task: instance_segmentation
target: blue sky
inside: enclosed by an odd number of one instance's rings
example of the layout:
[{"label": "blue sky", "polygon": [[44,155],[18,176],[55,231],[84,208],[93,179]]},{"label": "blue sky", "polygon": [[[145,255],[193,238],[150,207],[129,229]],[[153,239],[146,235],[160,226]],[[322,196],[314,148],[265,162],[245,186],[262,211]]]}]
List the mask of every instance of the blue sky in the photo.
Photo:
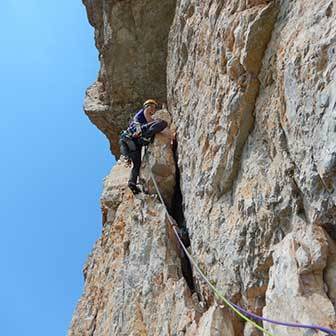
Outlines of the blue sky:
[{"label": "blue sky", "polygon": [[96,79],[99,65],[94,45],[93,30],[88,24],[85,9],[80,0],[60,0],[56,1],[36,0],[23,1],[13,0],[1,0],[0,39],[1,46],[0,61],[1,74],[0,89],[1,112],[0,125],[0,222],[1,226],[0,241],[0,314],[1,336],[55,336],[66,335],[74,308],[83,290],[82,267],[95,241],[100,236],[101,222],[99,203],[103,177],[107,175],[114,162],[106,138],[90,122],[82,110],[85,89]]}]

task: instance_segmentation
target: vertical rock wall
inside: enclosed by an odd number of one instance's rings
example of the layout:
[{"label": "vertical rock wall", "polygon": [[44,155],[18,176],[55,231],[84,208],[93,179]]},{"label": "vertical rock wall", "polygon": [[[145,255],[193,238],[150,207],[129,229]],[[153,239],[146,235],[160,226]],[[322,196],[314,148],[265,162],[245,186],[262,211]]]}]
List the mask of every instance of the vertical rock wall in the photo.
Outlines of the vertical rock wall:
[{"label": "vertical rock wall", "polygon": [[135,108],[140,108],[145,99],[152,98],[166,102],[166,65],[168,32],[173,18],[175,7],[175,0],[160,0],[160,4],[155,0],[82,0],[88,12],[88,18],[95,30],[95,40],[99,55],[101,66],[97,81],[87,91],[84,107],[86,113],[90,119],[109,139],[112,153],[119,156],[118,137],[120,130],[126,127]]},{"label": "vertical rock wall", "polygon": [[115,335],[169,335],[172,330],[186,330],[186,326],[192,324],[196,314],[190,292],[182,276],[181,266],[172,242],[168,239],[169,233],[169,228],[164,208],[155,196],[147,195],[141,200],[134,198],[132,193],[127,189],[129,170],[119,162],[104,181],[104,190],[101,200],[103,215],[103,229],[102,236],[97,242],[84,268],[85,282],[85,290],[74,314],[68,336]]},{"label": "vertical rock wall", "polygon": [[[334,90],[335,76],[335,9],[331,1],[234,1],[180,1],[169,38],[168,77],[168,100],[177,128],[179,148],[179,163],[185,216],[190,235],[193,253],[212,281],[234,301],[261,315],[263,308],[266,316],[283,320],[301,321],[329,325],[335,324],[333,286],[324,275],[334,271],[333,256],[335,242],[327,236],[335,237],[335,163],[336,147]],[[303,335],[303,331],[269,327],[280,335]],[[288,283],[289,277],[296,277],[295,284],[316,277],[315,281],[305,281],[301,291],[293,291],[294,281]],[[284,278],[283,269],[288,266],[290,253],[294,254],[291,261],[294,265]],[[305,272],[295,267],[295,263],[305,263]],[[291,249],[284,247],[287,241],[296,242]],[[315,307],[309,304],[308,300],[314,300]],[[207,289],[200,283],[206,297]],[[282,256],[284,249],[288,255]]]},{"label": "vertical rock wall", "polygon": [[[118,154],[116,138],[119,130],[145,96],[168,100],[168,107],[177,130],[178,152],[177,173],[169,143],[159,136],[149,148],[149,157],[145,158],[142,172],[152,194],[148,168],[153,168],[169,203],[174,188],[176,172],[180,177],[184,225],[188,228],[192,255],[213,284],[230,299],[253,312],[272,319],[309,324],[318,324],[336,329],[335,311],[336,303],[336,185],[336,47],[335,2],[328,0],[276,0],[183,0],[159,2],[134,0],[115,1],[84,0],[90,21],[95,28],[96,44],[100,52],[101,70],[97,81],[87,92],[85,109],[90,118],[109,138],[114,153]],[[175,250],[164,210],[155,196],[145,196],[144,201],[137,200],[125,189],[128,171],[118,164],[106,179],[102,197],[103,233],[85,267],[85,291],[74,314],[69,336],[139,335],[179,335],[250,336],[261,334],[223,307],[195,272],[194,278],[197,294],[192,295],[182,274],[181,263]],[[276,336],[307,335],[307,331],[264,324]],[[311,330],[310,335],[323,335]]]}]

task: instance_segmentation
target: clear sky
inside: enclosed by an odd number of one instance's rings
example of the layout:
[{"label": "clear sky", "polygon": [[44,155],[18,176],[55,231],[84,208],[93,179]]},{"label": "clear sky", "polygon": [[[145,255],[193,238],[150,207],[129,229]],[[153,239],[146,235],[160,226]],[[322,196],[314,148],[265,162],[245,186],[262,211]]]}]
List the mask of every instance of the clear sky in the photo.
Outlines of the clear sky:
[{"label": "clear sky", "polygon": [[103,177],[107,175],[114,162],[105,136],[91,123],[82,110],[85,89],[96,79],[99,66],[93,36],[93,29],[88,24],[85,9],[80,0],[1,0],[0,29],[0,101],[1,106],[0,129],[0,295],[0,334],[4,336],[57,336],[66,335],[74,309],[83,289],[82,267],[95,241],[100,236],[101,220],[99,204]]}]

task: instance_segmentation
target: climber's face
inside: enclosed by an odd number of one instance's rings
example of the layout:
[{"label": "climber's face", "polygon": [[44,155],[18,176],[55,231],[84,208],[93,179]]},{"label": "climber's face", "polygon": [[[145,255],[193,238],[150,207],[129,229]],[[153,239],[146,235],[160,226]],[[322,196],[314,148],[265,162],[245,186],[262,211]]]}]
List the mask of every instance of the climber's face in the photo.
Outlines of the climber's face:
[{"label": "climber's face", "polygon": [[156,108],[155,105],[149,105],[151,106],[147,106],[149,107],[147,108],[150,114],[152,115],[156,112]]}]

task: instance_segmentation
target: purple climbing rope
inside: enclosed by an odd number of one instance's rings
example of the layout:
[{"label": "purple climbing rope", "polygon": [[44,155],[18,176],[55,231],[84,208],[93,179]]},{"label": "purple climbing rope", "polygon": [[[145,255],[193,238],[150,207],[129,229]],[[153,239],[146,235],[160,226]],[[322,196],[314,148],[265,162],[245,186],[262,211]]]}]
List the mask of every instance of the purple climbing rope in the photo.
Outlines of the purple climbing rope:
[{"label": "purple climbing rope", "polygon": [[245,314],[257,320],[268,322],[274,324],[290,327],[297,328],[304,328],[308,329],[319,330],[326,333],[330,335],[336,335],[336,330],[334,330],[320,326],[316,325],[308,325],[296,323],[282,322],[262,317],[255,314],[246,310],[239,306],[231,302],[231,303],[236,309]]},{"label": "purple climbing rope", "polygon": [[[224,300],[234,307],[240,312],[244,315],[244,314],[259,321],[263,321],[278,325],[289,327],[298,328],[310,329],[315,330],[319,330],[330,335],[336,335],[336,331],[328,328],[316,325],[307,325],[303,324],[286,322],[282,322],[261,317],[253,313],[248,311],[237,305],[229,301],[223,297]],[[190,255],[179,236],[178,233],[174,227],[173,223],[171,223],[176,236],[186,254],[190,261],[199,271],[211,288],[215,288],[214,287],[199,268]],[[151,177],[162,204],[165,205],[165,204],[159,189],[153,174],[151,170],[150,171]],[[170,217],[167,208],[165,208],[169,219]],[[257,325],[255,326],[262,330],[264,329]],[[255,323],[250,320],[253,324]],[[266,330],[263,331],[266,332]]]}]

